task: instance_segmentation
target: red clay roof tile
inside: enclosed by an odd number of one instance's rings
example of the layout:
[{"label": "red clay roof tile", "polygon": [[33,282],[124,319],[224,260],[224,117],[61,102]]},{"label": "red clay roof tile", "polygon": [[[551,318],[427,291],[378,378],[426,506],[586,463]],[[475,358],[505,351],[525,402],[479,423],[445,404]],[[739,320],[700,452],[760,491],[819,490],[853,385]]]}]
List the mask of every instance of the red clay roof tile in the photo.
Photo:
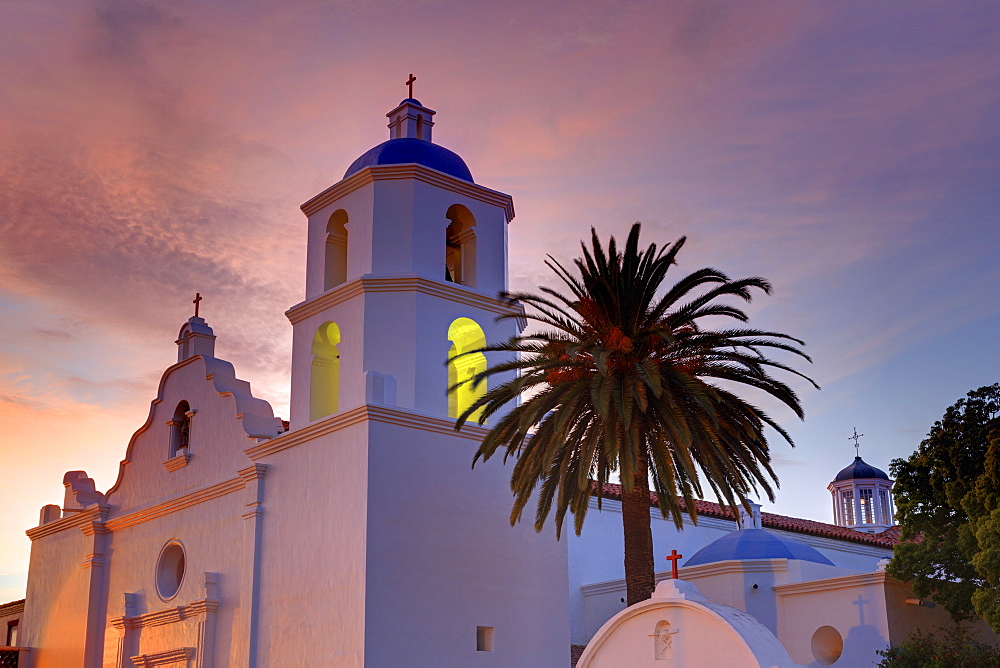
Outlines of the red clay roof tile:
[{"label": "red clay roof tile", "polygon": [[[761,517],[762,525],[767,528],[776,529],[889,548],[896,544],[899,538],[899,527],[895,526],[875,535],[840,526],[804,519],[763,512]],[[734,520],[734,516],[730,510],[716,503],[700,500],[696,500],[695,504],[698,515]],[[621,501],[621,486],[613,483],[606,483],[603,489],[602,497]],[[650,492],[650,506],[657,506],[656,493]]]}]

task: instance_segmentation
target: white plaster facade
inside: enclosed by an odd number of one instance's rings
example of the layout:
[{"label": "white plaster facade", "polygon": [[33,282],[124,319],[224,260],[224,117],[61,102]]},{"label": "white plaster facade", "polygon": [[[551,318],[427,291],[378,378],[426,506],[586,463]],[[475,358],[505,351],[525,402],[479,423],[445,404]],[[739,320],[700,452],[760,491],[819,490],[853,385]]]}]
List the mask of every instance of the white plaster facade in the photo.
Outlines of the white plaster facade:
[{"label": "white plaster facade", "polygon": [[[524,325],[518,310],[496,296],[506,285],[506,227],[514,213],[510,197],[421,164],[375,165],[359,170],[302,205],[309,222],[305,301],[287,311],[293,327],[292,408],[290,431],[214,351],[215,335],[202,318],[189,319],[177,340],[179,362],[165,371],[145,425],[134,434],[113,489],[101,495],[82,471],[68,476],[65,503],[43,509],[40,525],[30,531],[32,550],[22,644],[31,648],[31,666],[444,666],[556,666],[569,664],[567,545],[525,526],[509,527],[509,471],[499,466],[469,467],[484,428],[472,425],[456,433],[448,399],[451,326],[460,317],[474,322],[491,341],[510,337]],[[462,284],[443,281],[447,260],[464,272]],[[338,325],[316,345],[317,332],[330,321]],[[327,394],[317,409],[310,400],[318,390]],[[408,129],[395,124],[395,136],[409,139]],[[419,108],[407,100],[399,109]],[[314,384],[316,373],[330,382]]]},{"label": "white plaster facade", "polygon": [[[64,504],[43,507],[38,527],[28,531],[32,544],[27,600],[18,641],[37,668],[77,666],[566,666],[571,644],[584,645],[596,637],[587,665],[646,665],[625,661],[637,642],[649,660],[652,618],[669,608],[695,624],[711,647],[693,665],[780,665],[813,661],[815,629],[830,625],[843,637],[866,636],[844,656],[857,660],[942,611],[906,604],[906,586],[888,581],[875,565],[892,553],[885,545],[801,532],[785,533],[818,549],[833,565],[777,560],[726,562],[680,569],[707,598],[661,583],[658,602],[625,611],[620,503],[609,498],[589,513],[584,533],[557,542],[551,530],[536,535],[529,523],[509,527],[509,469],[493,464],[469,468],[485,429],[473,425],[454,431],[455,397],[446,392],[459,368],[444,362],[468,347],[469,331],[492,342],[507,339],[524,327],[517,307],[496,297],[507,285],[507,225],[513,217],[512,200],[433,160],[381,163],[374,158],[301,206],[307,220],[306,299],[286,312],[294,330],[289,430],[215,352],[215,334],[202,318],[190,318],[177,337],[178,362],[164,372],[147,420],[129,442],[116,485],[101,494],[83,471],[66,474]],[[688,556],[738,528],[733,518],[704,516],[681,531],[653,513],[654,552],[661,557],[674,549]],[[392,140],[429,143],[432,111],[407,99],[389,114]],[[852,605],[857,595],[872,607]]]}]

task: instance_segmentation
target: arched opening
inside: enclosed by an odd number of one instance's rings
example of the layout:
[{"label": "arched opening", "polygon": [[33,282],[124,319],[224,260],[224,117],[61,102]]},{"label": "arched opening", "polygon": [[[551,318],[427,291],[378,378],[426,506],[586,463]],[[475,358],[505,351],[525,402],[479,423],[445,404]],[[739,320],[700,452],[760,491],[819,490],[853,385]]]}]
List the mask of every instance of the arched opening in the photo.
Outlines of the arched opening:
[{"label": "arched opening", "polygon": [[342,209],[337,209],[331,216],[328,223],[326,233],[324,276],[324,290],[328,290],[345,282],[347,273],[348,233],[346,226],[348,222],[347,212]]},{"label": "arched opening", "polygon": [[190,440],[190,429],[192,412],[189,404],[186,400],[182,400],[177,406],[170,422],[170,439],[168,455],[168,459],[187,452]]},{"label": "arched opening", "polygon": [[[485,381],[474,387],[472,383],[467,383],[457,388],[452,389],[458,383],[469,379],[486,369],[486,356],[482,353],[462,354],[482,348],[486,345],[485,335],[482,329],[474,320],[462,317],[452,322],[448,331],[448,338],[452,344],[449,351],[448,372],[449,389],[448,394],[449,417],[456,418],[472,405],[476,400],[484,395],[487,389]],[[481,408],[471,415],[470,420],[477,421],[481,413]]]},{"label": "arched opening", "polygon": [[310,401],[310,421],[317,420],[337,412],[338,408],[340,358],[338,347],[340,340],[339,326],[333,322],[325,322],[315,333],[312,344],[311,386]]},{"label": "arched opening", "polygon": [[446,216],[449,222],[446,229],[445,280],[471,287],[476,287],[476,236],[475,231],[476,221],[469,209],[462,205],[456,204],[447,209]]}]

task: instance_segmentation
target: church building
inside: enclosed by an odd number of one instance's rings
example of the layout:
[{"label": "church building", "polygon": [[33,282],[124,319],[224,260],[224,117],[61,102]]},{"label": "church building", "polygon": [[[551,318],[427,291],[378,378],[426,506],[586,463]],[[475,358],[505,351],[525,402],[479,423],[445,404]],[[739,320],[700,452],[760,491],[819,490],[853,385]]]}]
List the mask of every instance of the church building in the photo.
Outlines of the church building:
[{"label": "church building", "polygon": [[582,535],[556,540],[553,531],[536,533],[529,522],[510,527],[510,468],[496,465],[469,467],[486,428],[468,424],[456,432],[454,419],[487,387],[448,389],[502,356],[458,355],[516,335],[526,324],[518,307],[497,297],[508,286],[507,235],[514,213],[512,197],[477,183],[462,157],[431,141],[435,112],[413,99],[412,94],[387,114],[389,139],[354,159],[341,179],[300,207],[307,218],[306,298],[286,311],[293,333],[290,420],[284,423],[227,361],[216,357],[216,334],[197,309],[176,337],[177,363],[164,370],[145,421],[126,446],[116,484],[102,493],[83,470],[65,473],[63,503],[42,507],[38,526],[27,531],[32,542],[28,586],[11,651],[32,668],[81,667],[532,666],[713,665],[690,657],[718,656],[737,665],[862,665],[918,625],[944,617],[883,572],[893,544],[891,480],[859,458],[832,481],[834,525],[752,511],[738,518],[714,503],[701,502],[698,525],[678,531],[654,512],[654,540],[663,567],[655,599],[625,609],[619,488],[607,487],[602,511],[590,513]]}]

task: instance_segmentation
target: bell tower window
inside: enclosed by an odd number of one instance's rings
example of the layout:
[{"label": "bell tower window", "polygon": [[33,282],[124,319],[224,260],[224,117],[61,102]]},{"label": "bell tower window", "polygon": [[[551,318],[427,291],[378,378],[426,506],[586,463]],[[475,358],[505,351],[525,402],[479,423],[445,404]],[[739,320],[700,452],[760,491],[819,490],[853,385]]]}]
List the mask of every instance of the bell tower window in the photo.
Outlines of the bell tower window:
[{"label": "bell tower window", "polygon": [[471,287],[476,287],[476,236],[475,231],[476,221],[469,209],[462,205],[454,204],[447,211],[446,216],[449,221],[446,231],[445,268],[445,280]]},{"label": "bell tower window", "polygon": [[[864,462],[859,455],[853,463],[839,472],[827,488],[832,493],[834,509],[834,521],[836,525],[870,533],[878,533],[891,527],[894,518],[892,489],[893,482],[886,473]],[[852,439],[861,436],[857,434]]]},{"label": "bell tower window", "polygon": [[316,332],[313,339],[312,350],[310,401],[310,420],[314,421],[335,413],[338,409],[340,362],[338,346],[340,342],[340,330],[335,322],[325,322]]},{"label": "bell tower window", "polygon": [[189,446],[190,439],[191,417],[193,413],[187,401],[181,401],[176,408],[172,420],[168,423],[171,429],[170,436],[169,459],[181,454],[185,454]]},{"label": "bell tower window", "polygon": [[348,214],[342,209],[338,209],[331,216],[327,225],[325,251],[324,276],[324,290],[329,290],[345,282],[347,274],[348,236],[347,226],[348,220]]},{"label": "bell tower window", "polygon": [[[448,330],[448,337],[452,344],[449,351],[448,372],[448,383],[449,416],[455,419],[486,393],[486,381],[476,385],[472,383],[459,384],[486,370],[486,358],[484,354],[476,351],[486,346],[485,334],[482,329],[475,321],[465,317],[454,320]],[[477,422],[481,413],[481,409],[470,415],[470,420]]]}]

